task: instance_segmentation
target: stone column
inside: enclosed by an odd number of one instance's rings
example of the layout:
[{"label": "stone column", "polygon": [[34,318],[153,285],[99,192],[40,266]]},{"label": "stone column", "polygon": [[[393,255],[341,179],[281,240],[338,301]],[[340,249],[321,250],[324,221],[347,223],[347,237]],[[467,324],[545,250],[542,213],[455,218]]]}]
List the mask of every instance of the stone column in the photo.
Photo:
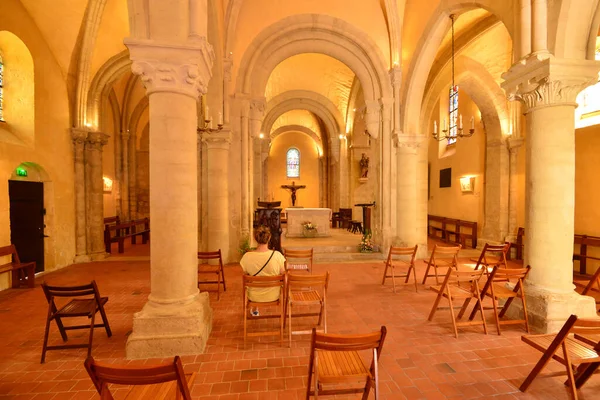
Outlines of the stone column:
[{"label": "stone column", "polygon": [[418,188],[417,182],[418,150],[423,139],[422,137],[415,135],[400,135],[396,137],[396,159],[398,175],[397,176],[397,191],[398,195],[397,208],[397,246],[409,247],[417,244],[426,250],[426,243],[419,243],[419,238],[417,234],[417,228],[418,198],[417,194]]},{"label": "stone column", "polygon": [[89,132],[85,143],[86,157],[86,166],[88,170],[86,184],[89,188],[86,190],[87,196],[87,227],[88,237],[87,241],[88,253],[92,261],[101,260],[106,258],[105,248],[103,235],[104,231],[103,188],[102,147],[107,144],[109,135],[99,132]]},{"label": "stone column", "polygon": [[223,117],[225,125],[229,125],[230,121],[230,89],[232,77],[232,66],[233,62],[230,54],[226,56],[223,61],[223,75],[224,79],[223,86]]},{"label": "stone column", "polygon": [[142,310],[134,315],[133,330],[127,341],[127,358],[161,358],[175,355],[203,353],[212,325],[212,311],[209,305],[208,293],[199,293],[197,286],[198,214],[197,181],[197,102],[200,94],[206,90],[214,57],[211,45],[207,43],[205,37],[190,36],[183,43],[179,36],[172,38],[173,42],[130,38],[124,39],[132,60],[132,72],[140,76],[149,97],[149,113],[150,135],[149,139],[151,246],[151,292]]},{"label": "stone column", "polygon": [[122,176],[121,174],[123,180],[122,185],[122,213],[121,220],[130,220],[130,208],[129,173],[129,146],[128,146],[131,134],[130,136],[129,130],[125,132],[121,132],[122,150]]},{"label": "stone column", "polygon": [[76,241],[76,255],[73,263],[81,263],[90,261],[87,251],[86,216],[86,205],[85,164],[84,147],[88,133],[88,131],[74,128],[70,131],[74,146],[75,193]]},{"label": "stone column", "polygon": [[392,182],[391,163],[393,147],[391,138],[392,120],[392,115],[394,100],[390,98],[380,98],[382,121],[381,150],[382,157],[381,158],[382,167],[381,180],[381,190],[382,224],[382,250],[386,253],[392,242],[393,237],[391,216],[392,198],[391,194],[392,190]]},{"label": "stone column", "polygon": [[202,139],[206,144],[207,148],[208,167],[207,186],[210,190],[210,194],[208,197],[208,215],[207,224],[211,228],[207,239],[208,243],[208,248],[212,251],[220,248],[224,260],[229,260],[229,227],[230,213],[229,206],[228,165],[225,161],[229,159],[229,151],[231,140],[231,133],[224,129],[220,132],[208,134],[203,134]]},{"label": "stone column", "polygon": [[514,65],[504,76],[503,86],[511,98],[520,100],[524,103],[527,122],[526,216],[525,265],[531,265],[532,269],[527,279],[528,309],[531,323],[538,329],[549,332],[558,330],[571,313],[581,317],[596,317],[595,303],[592,298],[578,295],[574,290],[572,260],[574,232],[575,143],[574,138],[574,114],[576,96],[585,87],[597,81],[597,74],[600,67],[593,61],[563,60],[548,56],[532,55],[524,61]]},{"label": "stone column", "polygon": [[[393,67],[389,72],[392,85],[394,103],[392,113],[393,117],[392,122],[392,142],[396,144],[398,136],[402,134],[400,127],[400,114],[402,74],[400,66],[395,62]],[[392,204],[390,217],[392,224],[392,231],[395,232],[394,236],[398,236],[398,206],[398,183],[392,184],[391,195],[391,204]],[[398,178],[398,162],[394,159],[397,155],[394,149],[391,149],[391,176]]]},{"label": "stone column", "polygon": [[260,189],[260,177],[256,168],[258,165],[258,170],[260,170],[260,161],[255,162],[257,149],[256,148],[260,143],[259,135],[261,130],[262,120],[264,116],[266,108],[266,98],[259,98],[257,99],[252,99],[250,106],[250,122],[249,129],[250,139],[249,137],[248,163],[247,168],[249,172],[248,187],[248,213],[242,217],[248,219],[248,226],[251,227],[252,221],[253,211],[255,207],[257,198],[260,194],[259,187]]},{"label": "stone column", "polygon": [[518,227],[517,218],[517,207],[518,201],[517,190],[518,192],[517,183],[517,160],[518,152],[524,141],[524,139],[520,137],[512,137],[507,140],[507,144],[509,153],[509,195],[508,218],[508,234],[505,239],[506,241],[514,243],[517,239],[516,235]]},{"label": "stone column", "polygon": [[250,143],[249,123],[250,103],[246,100],[242,100],[240,109],[241,115],[241,203],[241,237],[243,238],[251,236],[248,216],[250,213],[250,203],[248,198],[249,190],[249,172],[248,168],[249,158],[249,141]]}]

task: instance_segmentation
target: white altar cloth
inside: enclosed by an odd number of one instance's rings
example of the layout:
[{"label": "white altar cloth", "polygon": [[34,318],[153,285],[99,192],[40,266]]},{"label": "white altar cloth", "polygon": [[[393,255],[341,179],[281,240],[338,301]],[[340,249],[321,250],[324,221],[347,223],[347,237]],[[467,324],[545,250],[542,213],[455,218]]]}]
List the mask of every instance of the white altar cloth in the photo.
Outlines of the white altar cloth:
[{"label": "white altar cloth", "polygon": [[287,215],[287,230],[286,237],[304,237],[304,229],[303,224],[306,222],[310,222],[317,227],[317,237],[323,237],[330,236],[330,223],[332,215],[332,210],[328,208],[286,208],[285,211]]}]

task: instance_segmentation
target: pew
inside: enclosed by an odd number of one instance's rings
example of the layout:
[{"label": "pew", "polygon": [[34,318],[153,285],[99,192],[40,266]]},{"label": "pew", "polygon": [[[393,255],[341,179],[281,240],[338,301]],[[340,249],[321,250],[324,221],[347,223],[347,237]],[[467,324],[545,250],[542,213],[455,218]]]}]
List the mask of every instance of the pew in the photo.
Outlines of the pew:
[{"label": "pew", "polygon": [[461,244],[464,249],[466,246],[466,241],[470,239],[472,248],[477,248],[477,222],[466,221],[457,219],[431,215],[428,215],[428,235],[434,238],[455,244]]},{"label": "pew", "polygon": [[119,224],[121,223],[120,218],[119,216],[113,216],[109,217],[105,217],[104,220],[104,225]]},{"label": "pew", "polygon": [[131,243],[136,245],[136,237],[141,235],[143,244],[146,244],[149,239],[150,228],[149,223],[149,218],[144,218],[113,225],[105,225],[104,235],[105,249],[107,253],[111,253],[111,244],[117,242],[118,244],[118,253],[124,253],[124,240],[127,238],[131,238]]}]

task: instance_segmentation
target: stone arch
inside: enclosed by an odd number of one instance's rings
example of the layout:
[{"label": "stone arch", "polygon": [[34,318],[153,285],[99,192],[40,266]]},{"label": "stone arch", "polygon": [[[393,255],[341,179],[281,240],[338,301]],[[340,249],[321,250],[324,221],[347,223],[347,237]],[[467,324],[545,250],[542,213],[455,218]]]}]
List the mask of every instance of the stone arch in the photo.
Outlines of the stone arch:
[{"label": "stone arch", "polygon": [[378,47],[368,35],[347,22],[330,16],[314,14],[303,14],[285,18],[263,30],[250,44],[241,61],[237,79],[237,92],[249,94],[254,97],[263,96],[268,79],[273,69],[282,61],[294,55],[305,53],[318,53],[330,56],[347,65],[361,81],[367,101],[393,97],[391,85],[385,62],[385,58]]},{"label": "stone arch", "polygon": [[[597,12],[598,0],[562,0],[558,9],[555,9],[558,15],[554,33],[551,26],[548,33],[549,41],[548,45],[554,55],[561,58],[578,59],[585,59],[588,54],[588,46],[590,35],[597,36],[598,29]],[[592,31],[595,25],[595,32]]]},{"label": "stone arch", "polygon": [[[36,163],[32,162],[23,162],[14,169],[9,180],[14,180],[34,182],[50,182],[51,180],[50,176],[46,170],[40,165]],[[16,172],[17,168],[22,168],[27,171],[27,177],[18,176]]]},{"label": "stone arch", "polygon": [[596,40],[600,30],[600,2],[598,2],[595,10],[591,25],[588,36],[587,43],[587,47],[586,58],[590,60],[595,60]]},{"label": "stone arch", "polygon": [[308,136],[315,141],[315,143],[319,145],[321,150],[321,155],[323,150],[323,144],[322,140],[317,133],[310,129],[304,126],[298,125],[285,125],[287,126],[282,126],[277,129],[270,134],[270,139],[273,140],[278,136],[284,133],[292,131],[297,132],[304,134]]},{"label": "stone arch", "polygon": [[92,127],[98,127],[99,123],[99,118],[102,96],[107,93],[112,83],[124,74],[131,70],[131,62],[128,50],[125,50],[110,58],[98,71],[92,81],[88,94],[87,109],[85,117],[85,125]]},{"label": "stone arch", "polygon": [[496,2],[489,0],[481,0],[476,2],[460,0],[448,0],[447,2],[441,3],[431,17],[417,46],[417,52],[413,55],[411,63],[407,73],[404,88],[402,94],[401,111],[402,130],[407,134],[421,134],[421,108],[427,81],[432,66],[441,43],[451,25],[450,14],[471,9],[482,8],[494,14],[504,25],[514,43],[517,36],[515,20],[518,16],[513,15],[514,7],[510,2]]}]

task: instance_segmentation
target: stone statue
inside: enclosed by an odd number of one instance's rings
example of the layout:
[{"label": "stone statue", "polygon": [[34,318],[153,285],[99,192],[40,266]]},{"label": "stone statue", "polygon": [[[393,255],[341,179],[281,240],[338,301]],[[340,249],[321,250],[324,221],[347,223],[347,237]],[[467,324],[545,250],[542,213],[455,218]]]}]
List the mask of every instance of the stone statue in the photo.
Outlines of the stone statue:
[{"label": "stone statue", "polygon": [[289,190],[290,190],[291,194],[292,206],[295,206],[296,198],[296,192],[299,188],[300,189],[307,187],[304,185],[300,185],[296,186],[294,181],[293,180],[291,185],[281,185],[281,189],[282,188]]},{"label": "stone statue", "polygon": [[361,178],[368,178],[369,156],[368,158],[365,153],[362,153],[362,157],[360,161],[361,173]]}]

